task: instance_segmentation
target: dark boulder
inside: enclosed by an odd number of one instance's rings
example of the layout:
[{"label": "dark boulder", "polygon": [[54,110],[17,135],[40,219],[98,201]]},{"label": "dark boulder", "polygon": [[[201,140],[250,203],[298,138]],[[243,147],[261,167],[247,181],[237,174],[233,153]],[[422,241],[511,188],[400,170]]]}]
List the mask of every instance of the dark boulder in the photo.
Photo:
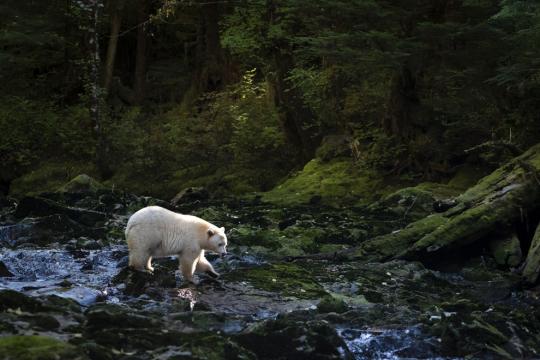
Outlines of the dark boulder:
[{"label": "dark boulder", "polygon": [[257,324],[243,333],[238,335],[235,339],[238,343],[255,353],[259,359],[348,359],[352,358],[346,345],[343,340],[336,332],[336,330],[327,323],[322,321],[297,321],[284,318],[279,318],[276,320],[271,320]]},{"label": "dark boulder", "polygon": [[14,215],[18,218],[24,218],[30,216],[46,216],[54,214],[62,214],[77,222],[87,226],[95,227],[100,226],[107,220],[107,215],[101,212],[79,208],[69,207],[61,204],[52,200],[37,196],[38,197],[24,197],[18,204]]}]

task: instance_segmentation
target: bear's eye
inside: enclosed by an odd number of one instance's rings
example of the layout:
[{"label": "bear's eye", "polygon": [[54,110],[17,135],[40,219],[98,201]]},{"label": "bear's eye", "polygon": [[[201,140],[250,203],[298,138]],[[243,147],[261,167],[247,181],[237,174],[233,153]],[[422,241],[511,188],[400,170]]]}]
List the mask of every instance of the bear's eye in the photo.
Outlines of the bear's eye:
[{"label": "bear's eye", "polygon": [[220,247],[224,246],[224,243],[219,243],[218,246]]}]

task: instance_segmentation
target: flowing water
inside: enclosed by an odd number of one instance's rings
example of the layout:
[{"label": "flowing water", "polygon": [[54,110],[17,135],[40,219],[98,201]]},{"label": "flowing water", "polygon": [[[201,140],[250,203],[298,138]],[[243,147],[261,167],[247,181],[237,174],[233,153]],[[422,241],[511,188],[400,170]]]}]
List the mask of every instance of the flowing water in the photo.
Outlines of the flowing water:
[{"label": "flowing water", "polygon": [[[250,247],[245,241],[236,246],[234,232],[230,237],[230,256],[224,260],[208,256],[221,276],[217,281],[200,274],[198,286],[184,284],[177,268],[177,259],[168,258],[155,261],[156,272],[152,275],[127,271],[127,249],[121,235],[127,216],[121,213],[110,215],[111,219],[105,226],[108,239],[71,238],[62,233],[43,229],[39,219],[12,221],[0,228],[0,260],[12,275],[0,278],[0,289],[14,290],[36,299],[50,299],[50,295],[73,300],[78,304],[86,317],[70,313],[55,316],[73,325],[45,331],[33,324],[12,326],[18,334],[41,333],[68,340],[81,346],[80,333],[103,348],[112,346],[120,359],[127,354],[138,354],[139,358],[165,358],[186,352],[195,357],[202,344],[178,346],[165,335],[157,338],[155,346],[124,339],[117,344],[101,338],[93,330],[100,313],[106,313],[108,318],[120,317],[125,324],[130,324],[133,317],[147,323],[159,323],[162,330],[182,334],[206,334],[235,342],[260,358],[311,358],[321,351],[332,355],[326,358],[385,359],[457,359],[474,352],[480,357],[493,358],[512,353],[526,357],[536,354],[535,343],[525,334],[535,331],[535,324],[522,316],[531,309],[530,298],[517,293],[512,279],[495,272],[486,277],[485,271],[470,279],[462,273],[444,273],[426,268],[420,264],[396,261],[387,263],[345,263],[329,260],[285,262],[257,243]],[[246,220],[246,212],[261,213],[261,207],[236,210],[229,208],[220,220],[237,222],[232,227]],[[98,325],[117,334],[119,325],[112,320]],[[0,333],[10,334],[1,324],[11,322],[7,312],[5,320],[0,317]],[[134,337],[146,336],[146,328],[139,330],[130,327],[130,331],[141,332]],[[283,353],[268,353],[273,346],[283,347]],[[319,332],[329,334],[319,339]]]}]

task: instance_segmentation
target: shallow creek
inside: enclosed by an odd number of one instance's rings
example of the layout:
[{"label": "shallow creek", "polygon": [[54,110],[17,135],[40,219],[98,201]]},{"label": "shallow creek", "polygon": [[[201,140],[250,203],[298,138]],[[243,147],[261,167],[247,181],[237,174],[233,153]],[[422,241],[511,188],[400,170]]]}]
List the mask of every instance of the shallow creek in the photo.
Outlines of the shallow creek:
[{"label": "shallow creek", "polygon": [[[217,281],[201,274],[199,286],[183,284],[175,258],[155,260],[156,272],[152,275],[132,272],[126,269],[127,249],[121,235],[128,210],[118,214],[110,213],[111,220],[104,224],[103,238],[82,236],[56,228],[46,230],[46,238],[39,218],[22,222],[7,215],[0,230],[1,240],[0,260],[10,276],[0,277],[0,336],[38,334],[62,339],[80,348],[90,358],[138,358],[142,359],[175,358],[278,358],[435,359],[536,357],[539,343],[537,295],[519,290],[516,278],[507,273],[490,268],[479,259],[454,272],[442,272],[428,269],[419,263],[399,261],[384,263],[345,262],[322,260],[285,261],[271,252],[278,252],[268,240],[268,229],[276,218],[259,214],[273,214],[273,209],[255,207],[250,211],[259,215],[247,230],[239,227],[251,209],[243,205],[240,210],[221,206],[204,210],[234,229],[230,235],[230,255],[224,260],[208,256],[221,276]],[[311,227],[298,227],[294,232],[313,234],[313,227],[324,229],[325,225],[316,219],[307,219]],[[24,295],[17,306],[5,298],[14,296],[10,289]],[[58,306],[59,298],[69,299],[69,303]],[[258,239],[256,228],[266,234]],[[40,319],[52,317],[49,325]]]}]

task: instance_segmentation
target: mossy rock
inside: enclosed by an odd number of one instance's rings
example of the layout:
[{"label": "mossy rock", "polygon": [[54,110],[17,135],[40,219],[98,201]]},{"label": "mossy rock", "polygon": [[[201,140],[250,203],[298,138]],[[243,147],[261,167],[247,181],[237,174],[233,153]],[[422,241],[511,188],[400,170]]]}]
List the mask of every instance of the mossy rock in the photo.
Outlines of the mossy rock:
[{"label": "mossy rock", "polygon": [[361,170],[356,167],[351,160],[342,158],[326,162],[319,159],[314,159],[307,163],[301,171],[270,191],[262,194],[262,200],[279,205],[291,205],[306,204],[316,197],[321,203],[336,206],[350,205],[358,203],[369,203],[382,194],[388,193],[387,187],[381,180],[381,176],[365,170]]},{"label": "mossy rock", "polygon": [[349,308],[345,301],[341,298],[329,295],[323,297],[317,306],[318,311],[322,313],[330,313],[328,312],[342,313],[346,312]]},{"label": "mossy rock", "polygon": [[256,354],[259,359],[323,359],[327,360],[334,359],[351,359],[352,357],[343,339],[337,334],[335,329],[326,322],[322,321],[296,321],[285,317],[257,324],[241,334],[235,337],[236,341]]},{"label": "mossy rock", "polygon": [[94,165],[88,162],[83,163],[69,162],[45,162],[41,164],[33,170],[16,179],[11,183],[10,194],[16,197],[20,197],[23,195],[33,195],[48,191],[54,191],[63,186],[68,181],[78,174],[86,173],[91,174],[96,173]]},{"label": "mossy rock", "polygon": [[0,311],[5,311],[9,309],[19,309],[23,311],[30,312],[35,312],[42,311],[46,309],[43,304],[39,301],[33,298],[16,291],[7,289],[5,290],[0,290]]},{"label": "mossy rock", "polygon": [[140,327],[149,328],[157,328],[161,326],[161,322],[159,320],[133,313],[129,308],[123,306],[112,304],[99,304],[91,307],[85,312],[86,320],[86,327],[93,330],[98,330],[108,328],[136,328]]},{"label": "mossy rock", "polygon": [[501,266],[512,267],[516,267],[521,263],[522,257],[522,253],[519,240],[516,234],[508,234],[504,236],[495,237],[491,239],[488,246],[491,253],[497,264]]},{"label": "mossy rock", "polygon": [[91,192],[94,193],[100,190],[107,189],[104,185],[99,182],[91,177],[85,174],[80,174],[59,188],[57,191],[63,193],[65,192],[70,193]]},{"label": "mossy rock", "polygon": [[524,211],[536,209],[540,200],[540,188],[537,181],[540,170],[540,143],[526,152],[485,177],[474,186],[456,198],[456,205],[442,214],[432,215],[411,224],[399,232],[370,240],[362,244],[356,254],[361,257],[372,255],[371,259],[403,258],[407,259],[432,261],[438,257],[442,257],[458,249],[472,244],[483,239],[495,231],[507,231],[512,227],[513,223],[521,218]]},{"label": "mossy rock", "polygon": [[385,197],[381,200],[374,203],[367,208],[374,213],[388,213],[394,217],[403,219],[416,220],[423,218],[433,212],[433,204],[436,199],[431,192],[414,187],[407,187],[399,190]]},{"label": "mossy rock", "polygon": [[238,269],[223,276],[226,281],[244,281],[259,289],[280,294],[286,297],[292,297],[300,299],[318,299],[327,294],[323,287],[315,280],[310,272],[301,266],[291,263],[279,263],[259,267],[246,269]]},{"label": "mossy rock", "polygon": [[2,359],[9,360],[59,360],[63,359],[70,360],[80,360],[87,359],[86,355],[80,353],[82,352],[74,346],[59,340],[50,337],[40,336],[7,336],[0,339],[0,352]]},{"label": "mossy rock", "polygon": [[473,186],[483,177],[489,174],[489,171],[486,170],[486,168],[479,165],[470,164],[466,164],[459,169],[448,183],[449,187],[462,190],[465,190]]}]

